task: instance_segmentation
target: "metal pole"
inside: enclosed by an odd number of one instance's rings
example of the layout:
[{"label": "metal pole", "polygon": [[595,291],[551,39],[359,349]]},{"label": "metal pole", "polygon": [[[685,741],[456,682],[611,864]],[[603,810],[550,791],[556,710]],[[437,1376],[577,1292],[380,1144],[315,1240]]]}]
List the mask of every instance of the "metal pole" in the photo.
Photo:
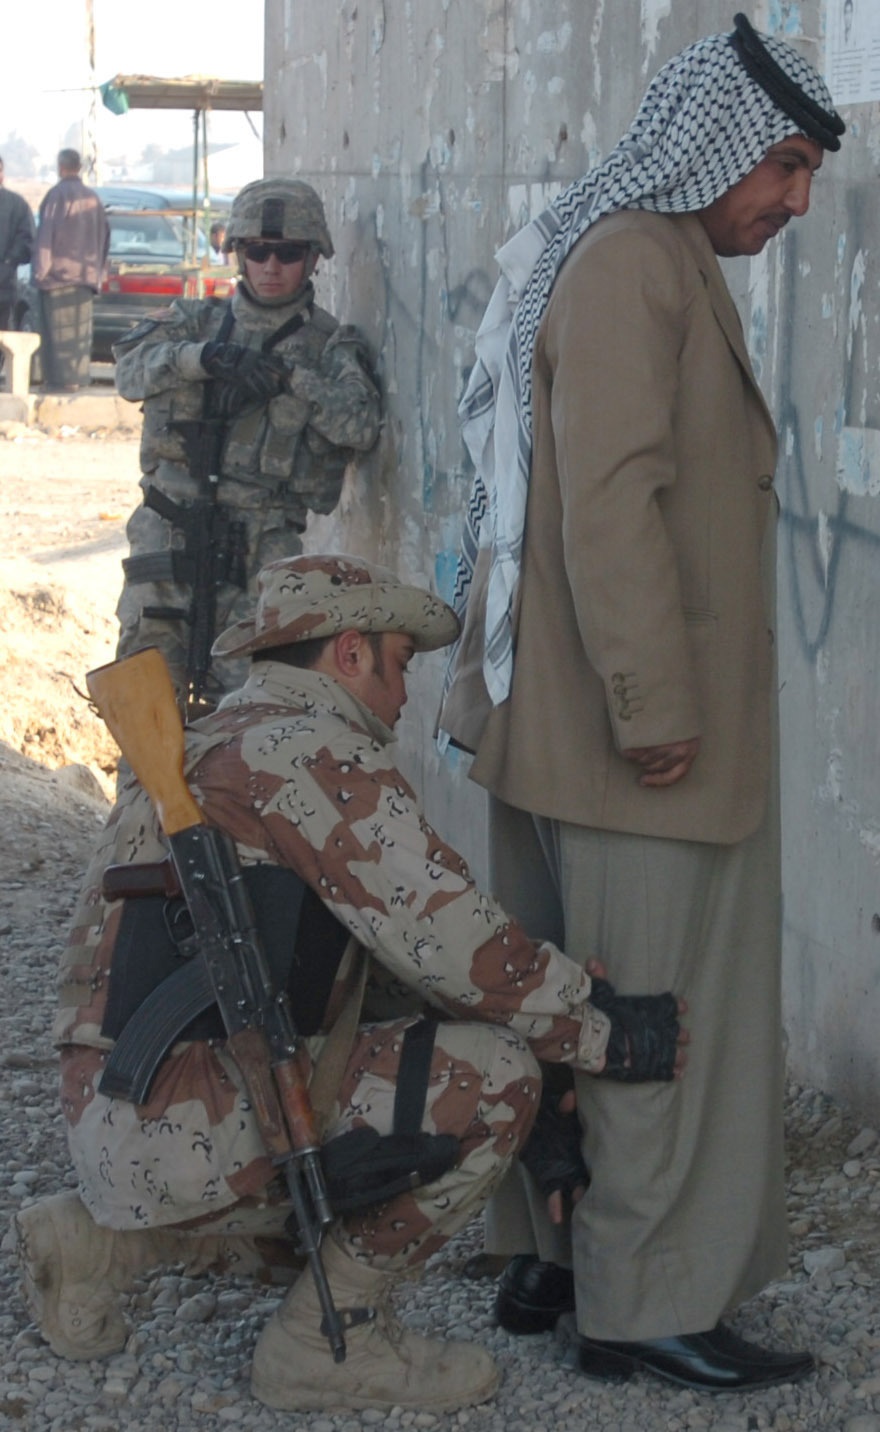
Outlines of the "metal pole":
[{"label": "metal pole", "polygon": [[193,114],[193,168],[192,191],[192,220],[189,239],[190,253],[190,262],[195,266],[198,256],[197,238],[198,218],[198,184],[199,162],[199,124],[200,110],[196,108]]},{"label": "metal pole", "polygon": [[86,34],[88,65],[90,85],[88,107],[84,128],[84,139],[82,160],[85,177],[92,182],[96,182],[98,177],[97,106],[97,88],[95,64],[95,33],[94,0],[86,0]]},{"label": "metal pole", "polygon": [[207,112],[207,106],[202,112],[203,181],[203,227],[206,244],[206,259],[210,261],[210,204],[209,181],[208,147]]}]

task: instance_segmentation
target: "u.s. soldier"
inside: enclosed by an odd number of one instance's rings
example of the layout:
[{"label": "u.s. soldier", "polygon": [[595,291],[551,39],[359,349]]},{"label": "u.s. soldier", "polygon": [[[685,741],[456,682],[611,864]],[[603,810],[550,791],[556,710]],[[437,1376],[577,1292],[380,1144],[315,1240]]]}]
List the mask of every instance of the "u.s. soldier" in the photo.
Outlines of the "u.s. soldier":
[{"label": "u.s. soldier", "polygon": [[[144,499],[127,524],[130,551],[117,612],[120,625],[119,658],[152,644],[161,648],[184,706],[195,678],[188,652],[193,625],[205,615],[200,605],[217,603],[203,643],[205,662],[218,630],[253,613],[258,571],[270,560],[299,551],[308,512],[330,513],[339,500],[345,468],[355,454],[368,452],[377,440],[381,416],[380,395],[363,335],[316,304],[313,277],[319,258],[330,258],[334,251],[321,199],[312,187],[299,179],[266,178],[245,186],[232,204],[223,247],[236,258],[241,276],[231,301],[179,300],[139,325],[115,347],[117,389],[124,398],[144,404],[141,459]],[[240,681],[242,665],[214,660],[192,706],[203,712]],[[209,543],[212,570],[194,571],[194,547],[206,541],[206,523],[215,522],[216,534]]]}]

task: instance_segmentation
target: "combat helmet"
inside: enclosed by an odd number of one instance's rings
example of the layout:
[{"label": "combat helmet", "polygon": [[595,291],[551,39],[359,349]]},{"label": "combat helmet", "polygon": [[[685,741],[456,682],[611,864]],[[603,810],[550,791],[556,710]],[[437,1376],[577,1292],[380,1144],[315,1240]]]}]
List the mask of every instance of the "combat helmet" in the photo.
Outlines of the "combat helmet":
[{"label": "combat helmet", "polygon": [[227,224],[224,250],[229,253],[241,239],[285,239],[311,243],[326,259],[332,257],[334,251],[321,199],[313,187],[303,180],[274,177],[254,181],[245,186],[233,200]]}]

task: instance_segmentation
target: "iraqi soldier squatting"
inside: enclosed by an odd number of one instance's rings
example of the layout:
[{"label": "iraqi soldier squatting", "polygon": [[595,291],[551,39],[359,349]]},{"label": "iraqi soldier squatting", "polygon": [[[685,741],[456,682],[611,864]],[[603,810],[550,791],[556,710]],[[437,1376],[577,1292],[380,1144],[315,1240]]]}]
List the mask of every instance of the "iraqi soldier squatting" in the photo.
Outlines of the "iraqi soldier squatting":
[{"label": "iraqi soldier squatting", "polygon": [[[403,1190],[339,1215],[324,1241],[323,1265],[348,1348],[340,1363],[329,1349],[312,1271],[302,1272],[257,1339],[251,1386],[259,1400],[286,1411],[338,1406],[449,1410],[491,1397],[500,1377],[491,1357],[476,1345],[425,1338],[394,1324],[390,1292],[477,1213],[526,1140],[538,1107],[538,1060],[624,1080],[669,1079],[681,1070],[679,1005],[671,994],[617,998],[594,964],[583,968],[548,941],[532,939],[475,885],[462,858],[430,828],[389,747],[406,694],[406,669],[414,652],[442,647],[456,636],[458,620],[442,601],[357,558],[298,556],[264,569],[256,612],[217,639],[219,654],[252,658],[246,684],[186,731],[185,771],[206,822],[232,835],[247,876],[281,886],[283,941],[278,968],[297,1015],[304,1066],[316,1107],[325,1053],[354,1009],[333,1080],[324,1073],[325,1161],[352,1133],[380,1135],[377,1147],[348,1168],[347,1185],[362,1190],[398,1121],[398,1106],[419,1096],[406,1117],[420,1134],[453,1141],[453,1159]],[[147,1096],[133,1102],[101,1088],[124,1043],[154,1013],[153,994],[168,969],[159,927],[187,936],[171,897],[151,891],[109,898],[106,870],[122,866],[130,886],[140,869],[152,878],[166,850],[150,799],[133,778],[121,792],[85,878],[61,970],[61,1005],[54,1030],[62,1065],[62,1103],[80,1188],[35,1202],[16,1217],[26,1294],[35,1319],[59,1356],[90,1359],[117,1351],[127,1338],[118,1296],[147,1267],[182,1261],[190,1273],[220,1265],[251,1273],[267,1264],[267,1236],[282,1236],[289,1209],[222,1030],[189,1027],[160,1061]],[[291,932],[289,883],[298,877],[307,888],[298,930]]]},{"label": "iraqi soldier squatting", "polygon": [[188,714],[210,709],[223,692],[240,683],[242,667],[210,661],[210,645],[222,627],[253,612],[257,573],[269,560],[299,552],[308,512],[328,513],[337,505],[348,461],[376,444],[381,418],[380,396],[363,336],[316,304],[312,277],[320,257],[330,258],[334,251],[320,197],[300,179],[268,178],[249,183],[233,201],[224,246],[237,257],[241,277],[232,301],[181,300],[137,326],[115,349],[117,389],[124,398],[144,403],[141,455],[143,500],[127,524],[130,550],[117,612],[120,625],[119,658],[153,644],[162,650]]}]

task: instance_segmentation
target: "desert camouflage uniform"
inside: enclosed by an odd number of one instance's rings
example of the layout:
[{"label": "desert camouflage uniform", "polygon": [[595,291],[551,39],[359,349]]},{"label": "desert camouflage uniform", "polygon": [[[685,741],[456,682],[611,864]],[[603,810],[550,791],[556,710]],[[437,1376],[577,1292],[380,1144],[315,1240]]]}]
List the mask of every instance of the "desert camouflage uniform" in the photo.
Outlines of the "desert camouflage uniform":
[{"label": "desert camouflage uniform", "polygon": [[[252,615],[258,570],[277,558],[299,554],[308,511],[329,513],[339,500],[345,469],[356,453],[371,450],[379,433],[381,405],[366,346],[356,327],[342,324],[315,303],[311,283],[290,304],[269,307],[255,304],[240,285],[231,299],[234,325],[225,340],[259,350],[284,325],[301,315],[303,325],[270,348],[290,368],[289,390],[230,422],[223,444],[217,497],[246,528],[247,589],[225,585],[218,595],[215,635],[232,622]],[[190,503],[198,494],[197,482],[188,471],[182,437],[172,424],[201,418],[207,377],[198,358],[202,343],[218,338],[229,305],[215,300],[177,300],[170,308],[137,326],[115,349],[117,390],[124,398],[145,403],[141,445],[142,489],[152,485],[177,502]],[[186,623],[143,617],[143,607],[189,608],[192,592],[169,581],[136,584],[125,581],[117,609],[120,626],[118,658],[154,644],[164,652],[177,688],[182,690],[187,638]],[[147,506],[139,506],[128,521],[127,534],[132,556],[164,551],[176,543],[171,524]],[[247,667],[240,662],[214,662],[211,672],[223,690],[231,690],[244,680]]]},{"label": "desert camouflage uniform", "polygon": [[[383,985],[367,995],[393,1009],[396,991],[408,996],[407,1013],[360,1026],[327,1134],[331,1137],[359,1125],[390,1133],[401,1036],[423,1001],[441,1013],[430,1075],[424,1130],[457,1134],[462,1142],[462,1162],[431,1185],[343,1221],[351,1253],[400,1267],[423,1260],[479,1210],[530,1129],[540,1080],[535,1057],[592,1070],[600,1065],[607,1040],[607,1019],[589,1004],[590,978],[550,944],[534,942],[475,886],[461,857],[434,833],[386,749],[392,732],[341,686],[325,676],[267,660],[255,662],[247,684],[188,732],[188,780],[207,818],[234,834],[243,863],[266,861],[295,869],[367,951]],[[238,1200],[272,1199],[272,1175],[236,1069],[220,1041],[179,1043],[160,1068],[148,1105],[138,1108],[95,1092],[110,1041],[101,1035],[110,963],[122,909],[101,899],[100,880],[107,863],[161,859],[163,848],[149,801],[133,782],[119,799],[86,877],[61,972],[61,1006],[54,1032],[62,1051],[62,1101],[83,1199],[96,1221],[119,1229],[190,1221],[227,1210]],[[354,950],[341,963],[323,1023],[331,1027],[364,955]],[[320,1035],[307,1042],[311,1060],[324,1040]]]}]

